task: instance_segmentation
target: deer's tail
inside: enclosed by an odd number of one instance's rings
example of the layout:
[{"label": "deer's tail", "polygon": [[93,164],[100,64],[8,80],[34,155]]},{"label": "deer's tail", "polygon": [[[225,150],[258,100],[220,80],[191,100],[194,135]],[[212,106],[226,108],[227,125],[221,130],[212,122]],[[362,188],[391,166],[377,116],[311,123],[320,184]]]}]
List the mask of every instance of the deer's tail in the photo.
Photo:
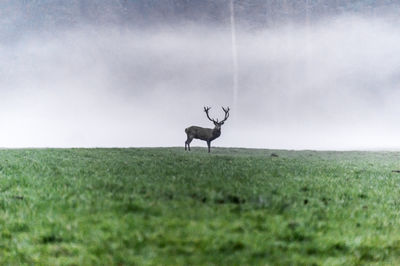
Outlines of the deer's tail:
[{"label": "deer's tail", "polygon": [[186,135],[188,133],[188,129],[190,128],[186,128],[185,131]]}]

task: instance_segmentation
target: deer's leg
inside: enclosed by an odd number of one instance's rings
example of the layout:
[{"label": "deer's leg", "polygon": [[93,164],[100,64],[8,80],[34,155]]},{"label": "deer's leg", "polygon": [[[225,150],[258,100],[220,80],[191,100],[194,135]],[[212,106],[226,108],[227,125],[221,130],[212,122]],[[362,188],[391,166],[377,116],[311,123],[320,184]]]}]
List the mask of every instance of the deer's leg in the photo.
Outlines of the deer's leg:
[{"label": "deer's leg", "polygon": [[185,143],[185,151],[186,149],[186,144],[188,149],[190,152],[190,144],[193,139],[193,138],[188,135],[187,139]]},{"label": "deer's leg", "polygon": [[207,141],[208,149],[208,153],[210,153],[210,146],[211,142],[209,141]]},{"label": "deer's leg", "polygon": [[186,151],[189,144],[188,145],[189,136],[187,136],[187,140],[185,142],[185,151]]}]

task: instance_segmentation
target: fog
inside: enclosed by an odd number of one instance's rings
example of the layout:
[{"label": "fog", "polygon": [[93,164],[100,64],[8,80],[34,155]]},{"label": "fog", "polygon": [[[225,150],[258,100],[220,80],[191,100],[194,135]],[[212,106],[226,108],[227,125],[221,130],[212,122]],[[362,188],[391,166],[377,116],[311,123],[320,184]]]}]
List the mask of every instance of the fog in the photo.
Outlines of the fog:
[{"label": "fog", "polygon": [[[221,137],[213,141],[213,146],[292,149],[328,149],[337,150],[360,149],[400,149],[400,104],[400,27],[392,22],[377,18],[343,16],[310,24],[289,24],[263,30],[249,31],[238,28],[236,33],[237,63],[237,102],[234,103],[232,46],[230,27],[210,27],[197,25],[156,27],[144,30],[109,26],[82,26],[53,32],[29,34],[15,41],[0,45],[0,124],[0,147],[133,147],[184,146],[186,127],[193,125],[213,127],[204,114],[203,106],[212,106],[210,116],[223,119],[222,106],[231,106],[230,117],[223,127]],[[206,146],[202,142],[194,140],[192,146]]]}]

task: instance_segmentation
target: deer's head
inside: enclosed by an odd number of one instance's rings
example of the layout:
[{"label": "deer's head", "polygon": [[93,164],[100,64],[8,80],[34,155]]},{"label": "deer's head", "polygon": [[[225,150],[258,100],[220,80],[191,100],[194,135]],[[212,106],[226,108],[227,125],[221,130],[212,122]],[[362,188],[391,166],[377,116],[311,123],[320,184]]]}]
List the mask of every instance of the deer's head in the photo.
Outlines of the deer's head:
[{"label": "deer's head", "polygon": [[230,108],[228,107],[226,108],[222,107],[223,111],[224,111],[225,115],[224,119],[222,121],[218,121],[218,119],[214,120],[215,119],[210,118],[209,113],[209,109],[210,111],[211,107],[204,107],[204,110],[206,114],[208,119],[214,123],[215,127],[215,129],[219,131],[226,120],[228,119],[229,115]]}]

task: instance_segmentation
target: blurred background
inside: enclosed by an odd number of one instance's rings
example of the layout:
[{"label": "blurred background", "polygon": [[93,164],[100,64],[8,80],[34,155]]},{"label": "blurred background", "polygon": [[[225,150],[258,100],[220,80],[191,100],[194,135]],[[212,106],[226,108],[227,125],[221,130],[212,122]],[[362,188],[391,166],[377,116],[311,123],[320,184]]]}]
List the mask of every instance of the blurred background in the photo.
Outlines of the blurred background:
[{"label": "blurred background", "polygon": [[[212,127],[203,111],[203,106],[212,106],[210,116],[223,119],[222,106],[231,106],[231,116],[222,129],[222,136],[213,142],[214,146],[292,149],[323,149],[338,150],[361,149],[400,149],[400,143],[400,51],[399,2],[387,0],[356,1],[302,0],[203,0],[110,0],[106,1],[72,0],[5,0],[0,2],[0,147],[131,147],[184,146],[185,128],[192,125]],[[206,146],[196,139],[191,145]]]}]

